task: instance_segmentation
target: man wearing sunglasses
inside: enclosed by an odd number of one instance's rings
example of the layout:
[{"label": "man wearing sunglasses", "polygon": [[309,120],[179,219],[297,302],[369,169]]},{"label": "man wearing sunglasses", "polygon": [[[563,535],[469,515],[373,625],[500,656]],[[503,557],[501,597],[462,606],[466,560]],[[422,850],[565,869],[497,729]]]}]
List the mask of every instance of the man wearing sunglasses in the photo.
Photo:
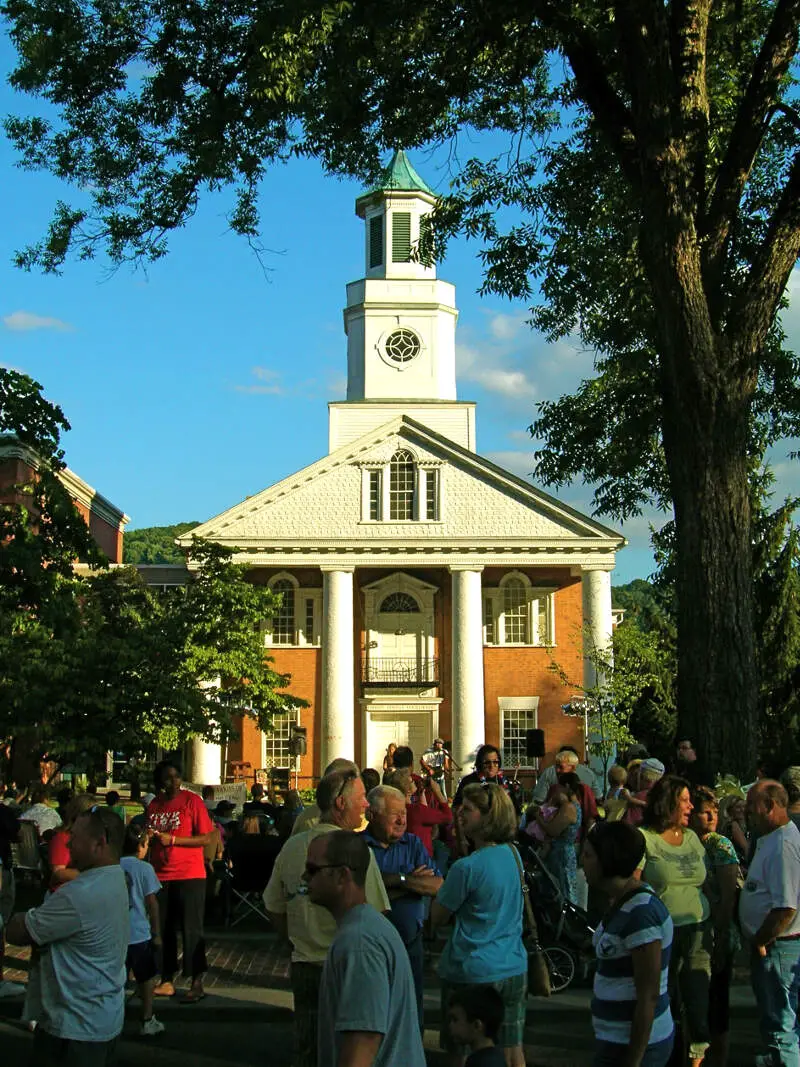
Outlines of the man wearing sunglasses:
[{"label": "man wearing sunglasses", "polygon": [[[264,893],[265,906],[276,929],[287,936],[292,945],[291,981],[294,998],[294,1050],[293,1067],[317,1067],[317,1016],[322,967],[336,931],[336,924],[328,911],[317,905],[309,895],[304,875],[310,848],[315,839],[338,829],[354,831],[360,826],[367,806],[364,784],[356,767],[351,764],[324,776],[317,787],[316,798],[320,813],[320,822],[310,829],[289,838],[276,859],[272,875]],[[380,912],[389,911],[390,905],[379,869],[371,855],[365,882],[366,901]]]},{"label": "man wearing sunglasses", "polygon": [[361,1067],[424,1067],[425,1060],[418,1020],[414,985],[406,949],[395,927],[368,905],[364,888],[368,870],[374,860],[363,835],[350,832],[336,832],[317,837],[310,845],[304,873],[311,901],[329,912],[337,927],[324,967],[320,989],[318,1065],[322,1067],[357,1064]]}]

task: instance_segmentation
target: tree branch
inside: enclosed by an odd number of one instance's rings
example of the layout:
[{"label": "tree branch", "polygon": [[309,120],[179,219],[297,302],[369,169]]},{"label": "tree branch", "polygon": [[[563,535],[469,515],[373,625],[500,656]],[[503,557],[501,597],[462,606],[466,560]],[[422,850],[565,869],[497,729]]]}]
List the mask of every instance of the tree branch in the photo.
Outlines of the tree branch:
[{"label": "tree branch", "polygon": [[800,0],[778,0],[771,24],[766,34],[736,118],[725,157],[719,169],[703,232],[707,237],[705,256],[707,273],[718,277],[732,224],[766,129],[769,113],[782,80],[787,72],[797,49],[800,14]]},{"label": "tree branch", "polygon": [[596,34],[583,22],[566,11],[563,3],[544,0],[534,5],[535,13],[543,26],[557,33],[578,85],[580,95],[591,112],[599,130],[603,133],[618,158],[626,176],[636,189],[641,185],[641,174],[636,153],[632,117],[630,110],[610,81],[608,70],[601,60],[602,49]]},{"label": "tree branch", "polygon": [[766,339],[778,305],[800,253],[800,150],[795,155],[783,193],[770,222],[766,237],[752,264],[745,286],[732,314],[726,330],[741,354],[752,361],[756,359]]},{"label": "tree branch", "polygon": [[670,50],[675,90],[675,108],[680,121],[680,129],[690,170],[690,182],[696,213],[705,202],[705,191],[710,108],[707,86],[707,39],[712,0],[673,0],[670,12]]}]

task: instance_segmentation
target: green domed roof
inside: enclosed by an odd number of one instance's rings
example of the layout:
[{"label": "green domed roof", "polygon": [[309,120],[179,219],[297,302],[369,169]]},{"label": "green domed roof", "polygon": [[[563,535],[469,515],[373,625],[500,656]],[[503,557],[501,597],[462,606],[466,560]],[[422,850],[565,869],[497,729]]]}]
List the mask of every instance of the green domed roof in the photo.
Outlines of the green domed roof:
[{"label": "green domed roof", "polygon": [[404,150],[398,149],[394,154],[386,170],[386,175],[374,191],[392,190],[405,191],[420,191],[432,196],[436,195],[432,189],[423,181],[409,161]]}]

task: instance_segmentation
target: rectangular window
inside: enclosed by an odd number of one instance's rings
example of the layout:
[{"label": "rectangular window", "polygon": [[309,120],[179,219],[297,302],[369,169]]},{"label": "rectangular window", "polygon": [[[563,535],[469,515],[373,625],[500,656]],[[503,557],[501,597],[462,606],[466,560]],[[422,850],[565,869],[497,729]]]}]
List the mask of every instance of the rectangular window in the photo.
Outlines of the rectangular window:
[{"label": "rectangular window", "polygon": [[305,601],[304,640],[306,644],[310,645],[314,643],[314,624],[315,620],[314,605],[314,600],[308,597]]},{"label": "rectangular window", "polygon": [[526,588],[521,580],[511,579],[505,584],[503,592],[504,598],[504,644],[528,644],[528,601]]},{"label": "rectangular window", "polygon": [[518,702],[511,698],[500,698],[501,731],[503,759],[503,764],[505,769],[524,768],[537,768],[538,759],[526,756],[526,732],[537,727],[537,716],[538,698],[526,698]]},{"label": "rectangular window", "polygon": [[495,644],[494,606],[492,598],[486,597],[484,600],[484,644],[491,645]]},{"label": "rectangular window", "polygon": [[438,483],[439,471],[430,469],[426,471],[426,507],[425,516],[427,519],[436,521],[439,517],[438,508]]},{"label": "rectangular window", "polygon": [[369,471],[369,519],[378,521],[381,517],[381,500],[382,496],[381,473],[379,470]]},{"label": "rectangular window", "polygon": [[375,268],[383,265],[383,216],[379,215],[370,219],[369,226],[369,264],[370,268]]},{"label": "rectangular window", "polygon": [[407,212],[392,212],[392,262],[401,263],[409,262],[411,258],[411,214]]},{"label": "rectangular window", "polygon": [[280,580],[273,583],[272,588],[273,593],[281,595],[281,602],[272,620],[272,645],[295,645],[295,590],[291,582],[287,580]]},{"label": "rectangular window", "polygon": [[273,718],[271,732],[264,735],[265,755],[264,767],[268,769],[273,768],[283,768],[296,769],[298,758],[291,755],[289,745],[293,728],[299,725],[299,712],[292,711],[276,714]]}]

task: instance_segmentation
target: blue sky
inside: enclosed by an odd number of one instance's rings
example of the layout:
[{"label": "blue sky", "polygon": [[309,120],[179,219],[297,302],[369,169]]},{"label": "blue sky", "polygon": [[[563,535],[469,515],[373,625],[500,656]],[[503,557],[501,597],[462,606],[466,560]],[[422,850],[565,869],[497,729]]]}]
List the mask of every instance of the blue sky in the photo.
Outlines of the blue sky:
[{"label": "blue sky", "polygon": [[[145,271],[124,267],[110,274],[104,262],[69,263],[60,278],[22,272],[12,265],[13,251],[42,237],[57,197],[75,202],[76,194],[50,177],[15,169],[15,153],[3,137],[0,152],[0,362],[31,375],[43,384],[46,397],[61,405],[73,427],[64,441],[68,466],[131,516],[130,528],[208,518],[321,457],[327,450],[327,401],[344,398],[346,354],[342,317],[346,283],[363,275],[362,223],[353,212],[359,185],[326,177],[314,161],[298,161],[270,172],[261,191],[268,276],[244,241],[227,231],[225,195],[206,197],[191,225],[171,238],[169,256]],[[477,451],[525,478],[533,468],[533,443],[525,429],[535,417],[535,401],[558,397],[591,372],[591,356],[570,343],[549,345],[525,325],[526,306],[475,295],[481,280],[476,245],[460,241],[450,247],[438,275],[455,284],[460,314],[458,332],[459,398],[477,401]],[[649,575],[652,569],[647,526],[657,516],[645,516],[621,527],[631,546],[619,554],[615,583]],[[0,39],[0,115],[28,110],[33,106],[4,83],[14,57],[6,38]],[[444,188],[448,177],[437,161],[417,152],[411,160],[433,188]],[[585,486],[573,486],[558,495],[586,512],[592,495]],[[780,486],[795,473],[778,455]]]}]

